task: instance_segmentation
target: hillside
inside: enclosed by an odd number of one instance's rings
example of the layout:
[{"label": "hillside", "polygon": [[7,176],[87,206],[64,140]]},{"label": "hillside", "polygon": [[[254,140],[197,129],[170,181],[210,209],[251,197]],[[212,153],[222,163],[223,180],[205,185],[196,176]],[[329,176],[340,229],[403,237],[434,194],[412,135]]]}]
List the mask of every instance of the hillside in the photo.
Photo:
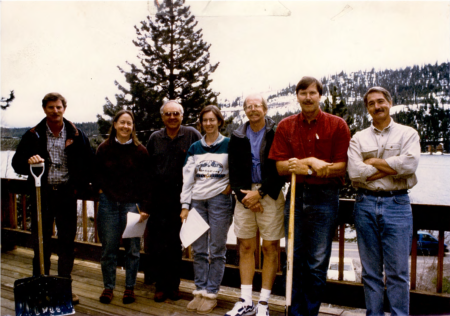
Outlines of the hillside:
[{"label": "hillside", "polygon": [[[391,113],[397,122],[411,126],[417,130],[423,141],[434,142],[443,142],[448,152],[450,133],[450,62],[439,64],[408,67],[396,70],[360,71],[347,74],[344,70],[341,73],[327,76],[320,79],[324,87],[322,99],[323,106],[328,102],[332,103],[332,93],[336,94],[336,103],[342,102],[348,107],[348,113],[353,119],[352,129],[360,130],[370,125],[370,118],[365,108],[363,100],[364,93],[372,86],[381,86],[389,90],[393,98],[393,106]],[[268,102],[268,115],[275,118],[277,122],[284,117],[299,112],[300,108],[295,95],[295,85],[287,85],[287,87],[277,91],[270,91],[263,93]],[[242,107],[243,100],[242,96],[231,101],[225,100],[220,103],[221,108],[227,118],[234,116],[233,123],[229,130],[247,120]]]}]

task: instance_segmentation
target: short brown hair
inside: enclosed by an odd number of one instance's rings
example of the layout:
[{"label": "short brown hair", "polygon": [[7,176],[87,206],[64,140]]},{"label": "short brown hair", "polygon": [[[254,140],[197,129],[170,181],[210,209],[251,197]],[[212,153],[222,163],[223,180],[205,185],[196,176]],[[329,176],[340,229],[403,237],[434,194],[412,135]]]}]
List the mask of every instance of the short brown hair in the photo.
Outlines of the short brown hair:
[{"label": "short brown hair", "polygon": [[368,95],[371,93],[375,93],[377,92],[382,93],[387,101],[392,104],[392,98],[389,92],[389,91],[382,87],[376,86],[371,88],[365,93],[364,98],[364,102],[366,107],[367,107],[367,103]]},{"label": "short brown hair", "polygon": [[136,128],[135,119],[133,114],[132,111],[128,110],[119,110],[115,115],[110,128],[108,137],[105,141],[110,143],[114,142],[117,135],[117,131],[114,127],[114,123],[118,121],[120,117],[124,114],[129,114],[132,119],[133,123],[133,127],[131,135],[131,138],[137,147],[140,143],[136,135]]},{"label": "short brown hair", "polygon": [[216,117],[219,122],[219,130],[224,124],[224,119],[222,114],[220,110],[217,106],[213,105],[208,105],[202,109],[199,115],[199,120],[202,125],[203,123],[203,116],[205,113],[212,112]]},{"label": "short brown hair", "polygon": [[68,107],[67,106],[67,102],[65,98],[60,94],[55,92],[53,92],[45,95],[42,101],[42,106],[44,109],[49,101],[54,101],[61,100],[62,103],[64,108]]},{"label": "short brown hair", "polygon": [[306,90],[311,84],[315,83],[318,91],[319,95],[322,96],[323,88],[323,86],[321,82],[315,78],[314,77],[304,76],[298,83],[296,87],[296,95],[297,95],[299,90]]}]

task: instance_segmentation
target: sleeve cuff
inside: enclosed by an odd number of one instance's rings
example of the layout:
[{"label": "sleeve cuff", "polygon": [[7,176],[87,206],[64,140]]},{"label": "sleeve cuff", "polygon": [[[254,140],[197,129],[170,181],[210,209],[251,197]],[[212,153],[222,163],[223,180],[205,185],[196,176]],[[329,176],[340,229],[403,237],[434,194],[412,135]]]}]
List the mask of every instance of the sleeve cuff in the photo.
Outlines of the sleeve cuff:
[{"label": "sleeve cuff", "polygon": [[190,204],[184,203],[182,205],[182,209],[186,209],[190,210]]},{"label": "sleeve cuff", "polygon": [[368,168],[362,173],[361,182],[366,182],[368,177],[369,177],[377,173],[378,169],[373,166],[368,166]]}]

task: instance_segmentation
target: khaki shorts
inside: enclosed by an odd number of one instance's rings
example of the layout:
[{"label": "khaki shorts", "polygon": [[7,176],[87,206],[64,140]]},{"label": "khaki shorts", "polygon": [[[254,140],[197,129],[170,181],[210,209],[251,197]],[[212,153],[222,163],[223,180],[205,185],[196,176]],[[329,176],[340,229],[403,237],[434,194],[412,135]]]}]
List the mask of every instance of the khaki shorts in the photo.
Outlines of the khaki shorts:
[{"label": "khaki shorts", "polygon": [[[260,202],[264,209],[264,213],[257,212],[253,212],[249,209],[246,209],[237,199],[234,215],[234,230],[236,237],[243,239],[248,239],[256,237],[257,230],[259,228],[261,239],[268,241],[273,241],[278,240],[284,237],[284,211],[285,199],[282,191],[281,190],[277,200],[272,199],[267,193]],[[258,184],[252,184],[252,190],[256,190],[262,185]]]}]

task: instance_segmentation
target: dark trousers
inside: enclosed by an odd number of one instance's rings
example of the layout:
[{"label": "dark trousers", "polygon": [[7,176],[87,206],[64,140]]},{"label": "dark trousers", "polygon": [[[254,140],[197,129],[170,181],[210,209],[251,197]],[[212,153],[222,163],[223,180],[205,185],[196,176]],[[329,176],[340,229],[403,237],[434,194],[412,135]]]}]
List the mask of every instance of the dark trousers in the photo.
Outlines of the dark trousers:
[{"label": "dark trousers", "polygon": [[[178,195],[176,202],[155,207],[158,213],[150,216],[147,226],[146,239],[146,252],[148,256],[148,260],[145,269],[146,277],[152,278],[156,283],[156,290],[166,292],[178,290],[180,282],[180,274],[182,258],[182,254],[181,241],[179,237],[179,233],[181,228],[181,220],[179,216],[181,211],[181,207]],[[169,200],[164,199],[164,201],[171,201]]]},{"label": "dark trousers", "polygon": [[[41,189],[41,196],[42,208],[41,206],[42,219],[44,258],[44,274],[49,276],[50,266],[50,259],[52,251],[51,242],[53,231],[53,223],[56,222],[57,233],[57,237],[58,271],[59,276],[70,277],[74,261],[74,244],[77,228],[77,202],[72,190],[68,190],[68,188],[64,188],[60,190],[51,190],[44,185]],[[36,195],[35,190],[31,196],[33,202],[32,227],[32,233],[34,250],[33,271],[34,276],[40,275],[39,250],[37,220]]]},{"label": "dark trousers", "polygon": [[[301,316],[305,315],[312,316],[318,314],[326,284],[326,279],[331,252],[332,244],[332,240],[337,223],[339,203],[339,189],[334,187],[330,187],[318,185],[304,186],[297,184],[297,188],[295,198],[295,222],[294,245],[293,280],[292,295],[292,304],[288,315]],[[286,240],[288,235],[290,203],[291,190],[290,188],[286,197],[285,212],[285,220]]]}]

